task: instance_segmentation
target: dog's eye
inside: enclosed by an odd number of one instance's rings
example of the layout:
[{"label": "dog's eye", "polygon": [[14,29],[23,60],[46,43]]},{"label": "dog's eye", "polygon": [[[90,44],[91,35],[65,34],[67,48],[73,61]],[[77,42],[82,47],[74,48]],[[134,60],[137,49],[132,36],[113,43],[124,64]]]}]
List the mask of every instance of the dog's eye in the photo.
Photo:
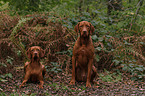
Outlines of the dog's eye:
[{"label": "dog's eye", "polygon": [[34,49],[30,50],[33,51],[34,51]]},{"label": "dog's eye", "polygon": [[37,49],[35,50],[39,51],[41,50]]},{"label": "dog's eye", "polygon": [[79,26],[82,27],[83,27],[83,25]]}]

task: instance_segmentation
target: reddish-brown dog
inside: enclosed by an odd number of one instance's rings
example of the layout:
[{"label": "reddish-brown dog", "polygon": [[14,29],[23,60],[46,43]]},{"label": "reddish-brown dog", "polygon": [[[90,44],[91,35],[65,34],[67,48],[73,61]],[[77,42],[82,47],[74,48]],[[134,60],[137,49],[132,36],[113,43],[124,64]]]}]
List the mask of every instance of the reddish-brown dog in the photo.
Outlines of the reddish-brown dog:
[{"label": "reddish-brown dog", "polygon": [[40,63],[40,58],[43,57],[44,57],[44,51],[41,47],[37,46],[32,46],[34,47],[29,48],[26,53],[28,57],[30,60],[30,62],[26,62],[24,66],[24,70],[25,74],[24,80],[20,86],[19,85],[20,89],[29,79],[31,82],[35,82],[39,81],[40,82],[39,87],[39,88],[43,88],[43,84],[44,84],[43,78],[46,72],[45,66]]},{"label": "reddish-brown dog", "polygon": [[80,35],[77,40],[73,48],[72,65],[72,79],[70,83],[72,85],[76,84],[75,83],[75,81],[86,81],[86,87],[91,87],[90,81],[91,82],[93,83],[93,80],[97,73],[95,66],[93,65],[94,53],[94,48],[93,43],[91,37],[91,35],[94,31],[95,30],[93,25],[90,23],[86,21],[81,21],[83,22],[79,22],[75,27],[75,31],[80,33]]}]

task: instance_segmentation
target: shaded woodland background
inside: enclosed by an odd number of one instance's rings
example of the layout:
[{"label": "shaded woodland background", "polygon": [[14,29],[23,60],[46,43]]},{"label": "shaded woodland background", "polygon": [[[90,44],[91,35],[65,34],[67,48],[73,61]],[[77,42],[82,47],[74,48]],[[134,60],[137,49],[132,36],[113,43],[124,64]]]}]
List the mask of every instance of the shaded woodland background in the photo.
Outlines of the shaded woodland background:
[{"label": "shaded woodland background", "polygon": [[[132,82],[131,85],[136,86],[141,85],[137,82],[143,82],[145,78],[145,11],[145,5],[144,0],[2,0],[0,3],[0,85],[1,83],[0,90],[1,94],[5,96],[9,94],[14,95],[43,95],[56,95],[66,93],[66,95],[88,95],[92,94],[97,95],[105,95],[110,94],[109,91],[104,91],[107,93],[103,93],[104,86],[109,86],[108,89],[112,86],[106,84],[115,83],[123,85],[124,82]],[[97,68],[98,72],[98,75],[96,79],[100,84],[96,85],[97,89],[90,90],[84,87],[85,84],[79,85],[80,90],[79,92],[77,86],[73,87],[68,84],[70,80],[71,76],[71,63],[72,49],[75,42],[78,36],[78,34],[74,32],[74,25],[83,20],[88,21],[92,23],[95,28],[95,31],[92,36],[95,48],[95,57],[94,64]],[[39,92],[32,88],[30,93],[23,90],[18,91],[18,87],[22,80],[24,75],[23,72],[23,68],[24,62],[28,60],[25,53],[28,48],[35,45],[41,46],[45,51],[45,57],[41,61],[46,67],[48,75],[44,85],[49,87],[43,89],[50,89],[43,92]],[[59,81],[60,78],[61,83],[55,83],[49,81]],[[67,82],[64,84],[61,82]],[[144,87],[141,89],[145,90]],[[29,87],[32,85],[30,83]],[[115,89],[119,89],[118,87]]]}]

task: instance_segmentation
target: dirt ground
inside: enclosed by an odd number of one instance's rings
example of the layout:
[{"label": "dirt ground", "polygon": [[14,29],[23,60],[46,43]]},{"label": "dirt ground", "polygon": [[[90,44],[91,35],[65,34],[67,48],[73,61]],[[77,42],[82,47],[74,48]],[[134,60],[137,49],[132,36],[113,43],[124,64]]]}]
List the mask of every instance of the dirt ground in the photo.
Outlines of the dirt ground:
[{"label": "dirt ground", "polygon": [[85,82],[78,82],[74,85],[69,85],[69,83],[71,79],[71,74],[70,72],[67,76],[65,72],[59,72],[56,74],[52,74],[47,72],[47,75],[45,76],[44,83],[44,88],[39,90],[38,85],[39,84],[27,83],[23,88],[19,89],[19,85],[21,84],[23,79],[24,73],[23,69],[21,68],[22,69],[15,70],[14,69],[12,73],[13,77],[11,80],[9,77],[7,82],[3,82],[0,84],[1,88],[1,96],[3,92],[4,93],[8,95],[13,94],[15,96],[23,96],[27,95],[36,96],[43,96],[54,95],[61,96],[61,95],[65,96],[72,95],[77,96],[75,95],[80,95],[87,96],[85,95],[98,96],[133,96],[131,95],[140,96],[144,96],[145,94],[145,83],[140,81],[132,81],[128,78],[124,76],[122,80],[116,83],[103,82],[100,78],[96,78],[97,84],[92,85],[92,88],[86,88],[85,86]]}]

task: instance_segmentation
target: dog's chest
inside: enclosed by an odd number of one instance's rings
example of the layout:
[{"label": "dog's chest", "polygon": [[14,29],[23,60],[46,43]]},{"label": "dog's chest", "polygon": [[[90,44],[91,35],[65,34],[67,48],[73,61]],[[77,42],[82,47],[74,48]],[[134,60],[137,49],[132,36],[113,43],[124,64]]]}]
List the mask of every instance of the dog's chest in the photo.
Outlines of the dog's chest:
[{"label": "dog's chest", "polygon": [[30,74],[33,75],[37,75],[41,74],[42,70],[42,66],[40,65],[32,65],[32,64],[27,67],[28,68],[27,71],[29,71]]},{"label": "dog's chest", "polygon": [[30,74],[30,80],[34,82],[38,81],[38,78],[41,78],[38,76],[41,76],[42,72],[40,68],[36,68],[34,69],[35,68],[31,69]]},{"label": "dog's chest", "polygon": [[76,55],[77,57],[80,56],[88,58],[92,55],[91,49],[90,49],[87,47],[81,47],[76,51]]},{"label": "dog's chest", "polygon": [[78,50],[76,54],[76,58],[78,62],[78,63],[82,65],[82,64],[85,65],[88,63],[89,58],[90,54],[89,56],[89,50],[86,49],[86,47],[83,47],[79,49]]}]

